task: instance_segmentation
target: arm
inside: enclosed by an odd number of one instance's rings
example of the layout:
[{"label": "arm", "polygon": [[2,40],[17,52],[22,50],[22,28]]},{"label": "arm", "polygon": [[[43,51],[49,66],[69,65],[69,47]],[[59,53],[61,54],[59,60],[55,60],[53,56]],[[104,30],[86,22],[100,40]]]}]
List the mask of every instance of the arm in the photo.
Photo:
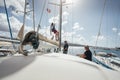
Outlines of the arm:
[{"label": "arm", "polygon": [[75,55],[78,56],[82,58],[86,58],[86,55],[84,54],[79,54]]},{"label": "arm", "polygon": [[81,55],[82,58],[86,58],[86,55],[84,54]]}]

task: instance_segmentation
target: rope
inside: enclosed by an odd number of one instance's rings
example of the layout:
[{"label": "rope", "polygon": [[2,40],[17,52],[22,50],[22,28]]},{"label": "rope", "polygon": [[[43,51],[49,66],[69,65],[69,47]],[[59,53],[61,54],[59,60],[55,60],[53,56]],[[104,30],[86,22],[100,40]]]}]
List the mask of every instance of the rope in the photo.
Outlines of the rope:
[{"label": "rope", "polygon": [[101,27],[102,22],[105,9],[106,1],[106,0],[104,2],[104,6],[102,12],[101,19],[100,17],[100,22],[99,29],[96,41],[95,46],[97,46],[98,39],[100,35]]},{"label": "rope", "polygon": [[119,39],[119,36],[118,35],[120,28],[119,24],[120,20],[120,16],[119,18],[120,14],[120,7],[117,15],[118,17],[117,18],[117,22],[116,26],[117,30],[116,34],[116,38],[115,43],[116,41],[115,45],[118,46],[120,45],[118,45],[119,41],[118,43]]},{"label": "rope", "polygon": [[[4,0],[5,11],[6,11],[7,20],[9,28],[11,39],[12,40],[13,38],[12,31],[9,19],[8,13],[6,5],[6,1]],[[13,41],[12,43],[13,48],[15,51],[15,44],[14,46]]]},{"label": "rope", "polygon": [[9,18],[6,5],[6,1],[4,0],[5,11],[6,11],[7,20],[10,32],[11,39],[13,39],[12,31],[9,19],[8,16]]},{"label": "rope", "polygon": [[42,10],[42,11],[39,22],[37,30],[37,34],[39,32],[39,28],[42,26],[40,26],[43,15],[44,10],[45,6],[46,0],[45,0]]},{"label": "rope", "polygon": [[[74,12],[73,14],[74,10],[73,7],[74,5],[72,1],[72,15],[71,13],[72,21],[72,28],[73,26],[73,22],[74,20],[73,21],[74,16]],[[72,44],[73,42],[73,34],[72,36]],[[73,50],[73,46],[72,49],[72,53],[74,53]],[[73,27],[72,30],[73,32]]]}]

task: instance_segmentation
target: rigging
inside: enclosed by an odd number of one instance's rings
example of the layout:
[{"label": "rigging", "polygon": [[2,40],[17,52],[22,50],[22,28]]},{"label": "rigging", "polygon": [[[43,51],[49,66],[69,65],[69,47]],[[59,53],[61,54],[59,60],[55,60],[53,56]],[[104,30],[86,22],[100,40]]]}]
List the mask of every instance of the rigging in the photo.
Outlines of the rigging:
[{"label": "rigging", "polygon": [[[95,46],[97,46],[98,39],[101,34],[101,28],[103,17],[105,9],[106,4],[106,0],[104,2],[104,6],[102,12],[100,20],[99,28],[96,41]],[[95,48],[96,50],[96,47]]]},{"label": "rigging", "polygon": [[37,35],[39,31],[39,30],[41,26],[40,26],[43,15],[44,10],[45,8],[46,0],[45,0],[43,4],[43,7],[41,13],[42,11],[39,22],[37,29]]},{"label": "rigging", "polygon": [[[11,40],[13,39],[12,31],[9,19],[7,8],[6,3],[6,1],[4,0],[5,11],[6,11],[7,20],[10,32]],[[15,51],[15,46],[13,42],[12,41],[12,45]]]}]

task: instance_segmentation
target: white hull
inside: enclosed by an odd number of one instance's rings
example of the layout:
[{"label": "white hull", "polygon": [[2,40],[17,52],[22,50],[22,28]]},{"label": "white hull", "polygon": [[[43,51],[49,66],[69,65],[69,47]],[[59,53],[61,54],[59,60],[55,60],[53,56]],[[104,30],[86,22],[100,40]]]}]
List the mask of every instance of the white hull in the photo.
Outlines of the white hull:
[{"label": "white hull", "polygon": [[0,80],[119,80],[120,78],[120,72],[108,69],[96,64],[96,63],[88,61],[84,59],[74,56],[64,54],[60,53],[54,53],[39,55],[38,56],[37,54],[38,53],[27,56],[27,57],[22,55],[20,56],[12,56],[8,57],[0,58]]}]

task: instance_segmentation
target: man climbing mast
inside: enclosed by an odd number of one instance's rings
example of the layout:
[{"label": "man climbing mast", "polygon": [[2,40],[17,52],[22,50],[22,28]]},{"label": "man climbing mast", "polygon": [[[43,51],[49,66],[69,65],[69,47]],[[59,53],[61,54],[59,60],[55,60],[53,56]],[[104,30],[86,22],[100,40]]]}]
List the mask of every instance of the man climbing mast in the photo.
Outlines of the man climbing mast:
[{"label": "man climbing mast", "polygon": [[[56,42],[57,41],[59,40],[59,32],[56,30],[54,22],[53,24],[52,22],[50,27],[51,29],[51,33],[52,31],[55,35]],[[54,37],[54,35],[53,35],[51,39],[53,39]]]}]

